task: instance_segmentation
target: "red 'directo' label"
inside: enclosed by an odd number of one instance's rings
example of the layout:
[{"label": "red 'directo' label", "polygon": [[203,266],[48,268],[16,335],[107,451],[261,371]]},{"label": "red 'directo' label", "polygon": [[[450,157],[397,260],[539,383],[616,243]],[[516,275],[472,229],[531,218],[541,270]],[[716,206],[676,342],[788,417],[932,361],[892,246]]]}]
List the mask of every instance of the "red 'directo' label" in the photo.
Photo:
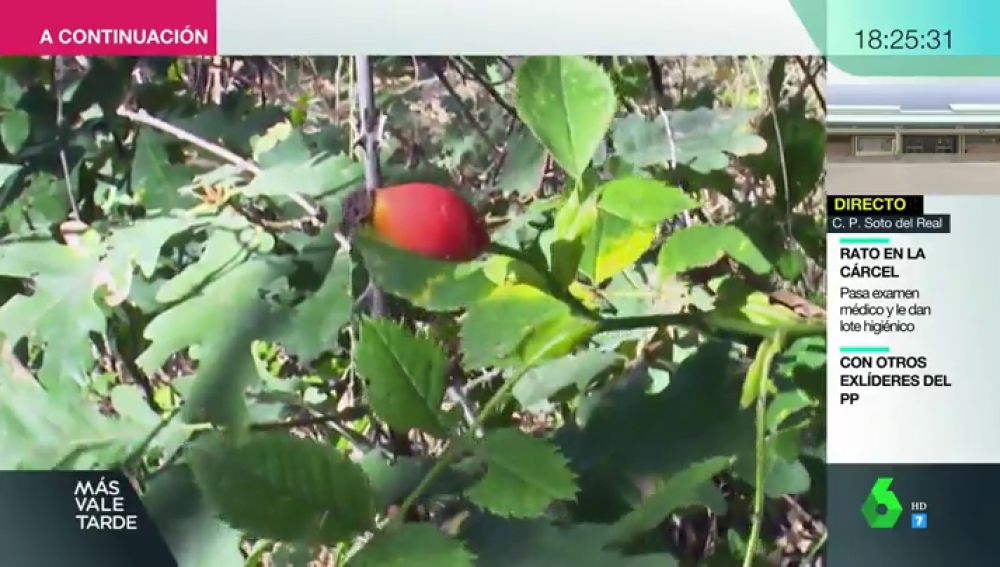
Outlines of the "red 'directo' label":
[{"label": "red 'directo' label", "polygon": [[168,1],[128,0],[28,0],[13,3],[5,9],[8,18],[0,37],[0,55],[207,55],[216,53],[216,27],[217,11],[216,0],[172,0]]}]

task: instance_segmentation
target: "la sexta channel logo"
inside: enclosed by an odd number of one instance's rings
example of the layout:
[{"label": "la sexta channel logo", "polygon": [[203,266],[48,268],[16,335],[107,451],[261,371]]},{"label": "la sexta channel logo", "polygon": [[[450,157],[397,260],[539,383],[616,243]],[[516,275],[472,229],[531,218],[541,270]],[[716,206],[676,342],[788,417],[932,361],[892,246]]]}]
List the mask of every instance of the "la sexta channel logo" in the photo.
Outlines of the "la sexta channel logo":
[{"label": "la sexta channel logo", "polygon": [[893,477],[879,477],[870,490],[862,506],[861,512],[870,528],[881,529],[893,528],[898,522],[903,510],[903,506],[895,493],[891,489]]},{"label": "la sexta channel logo", "polygon": [[[896,493],[892,488],[894,477],[878,477],[869,492],[861,508],[861,513],[869,527],[875,529],[891,529],[897,525],[903,513],[904,507]],[[921,500],[913,500],[909,502],[910,513],[910,528],[923,530],[928,528],[928,503]]]}]

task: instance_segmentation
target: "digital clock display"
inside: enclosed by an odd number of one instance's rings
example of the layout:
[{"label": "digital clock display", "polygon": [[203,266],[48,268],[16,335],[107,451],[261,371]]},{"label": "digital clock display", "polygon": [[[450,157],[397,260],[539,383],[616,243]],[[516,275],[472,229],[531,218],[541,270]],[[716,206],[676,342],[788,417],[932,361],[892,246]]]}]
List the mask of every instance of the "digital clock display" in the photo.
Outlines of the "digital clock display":
[{"label": "digital clock display", "polygon": [[907,51],[930,50],[950,50],[952,46],[952,31],[940,29],[890,29],[886,30],[876,29],[861,29],[854,34],[857,38],[860,50],[879,51]]}]

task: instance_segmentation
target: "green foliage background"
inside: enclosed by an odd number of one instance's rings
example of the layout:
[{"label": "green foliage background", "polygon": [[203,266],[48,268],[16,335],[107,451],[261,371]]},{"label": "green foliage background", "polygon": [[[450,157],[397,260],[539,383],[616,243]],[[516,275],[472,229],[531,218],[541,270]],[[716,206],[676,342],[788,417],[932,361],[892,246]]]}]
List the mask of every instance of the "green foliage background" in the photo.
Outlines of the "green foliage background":
[{"label": "green foliage background", "polygon": [[[824,371],[822,176],[823,168],[822,61],[798,58],[382,58],[374,61],[381,155],[363,155],[356,102],[359,77],[351,57],[242,59],[2,58],[0,70],[0,466],[17,469],[122,468],[142,487],[145,501],[182,565],[192,565],[482,565],[698,565],[814,564],[823,543]],[[364,184],[364,159],[379,159],[385,185],[419,179],[457,187],[485,214],[496,247],[472,263],[450,264],[413,256],[361,232],[349,243],[338,230],[340,199]],[[368,318],[360,312],[369,281],[389,296],[390,318]]]}]

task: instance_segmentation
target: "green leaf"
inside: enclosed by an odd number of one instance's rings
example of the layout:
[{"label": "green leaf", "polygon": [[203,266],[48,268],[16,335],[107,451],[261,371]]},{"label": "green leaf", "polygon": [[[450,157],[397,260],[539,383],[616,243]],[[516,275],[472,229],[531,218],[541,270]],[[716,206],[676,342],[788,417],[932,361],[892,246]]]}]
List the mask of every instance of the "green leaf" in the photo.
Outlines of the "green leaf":
[{"label": "green leaf", "polygon": [[740,406],[745,409],[755,402],[758,396],[763,394],[766,390],[770,381],[770,372],[774,360],[783,347],[784,335],[779,331],[764,339],[759,346],[755,356],[747,372],[743,386],[740,401]]},{"label": "green leaf", "polygon": [[[319,197],[330,195],[346,189],[359,186],[363,181],[363,165],[345,154],[330,155],[326,154],[302,159],[298,152],[289,152],[288,155],[277,156],[273,165],[265,168],[251,182],[241,189],[242,193],[251,196],[286,196],[290,193]],[[271,152],[281,151],[284,145],[280,145]]]},{"label": "green leaf", "polygon": [[565,56],[561,57],[529,57],[517,68],[515,103],[520,117],[569,175],[578,179],[587,167],[609,127],[617,105],[613,86],[609,77],[597,64],[583,57]]},{"label": "green leaf", "polygon": [[[696,463],[719,456],[735,456],[753,448],[753,414],[739,409],[739,385],[744,372],[737,349],[730,342],[709,341],[685,358],[671,374],[670,384],[658,393],[650,394],[645,380],[635,380],[593,395],[578,409],[575,417],[580,431],[564,430],[560,443],[581,475],[611,467],[621,475],[673,475]],[[649,447],[660,447],[652,452]]]},{"label": "green leaf", "polygon": [[4,185],[8,179],[14,176],[21,170],[21,166],[12,164],[8,164],[0,163],[0,186]]},{"label": "green leaf", "polygon": [[276,339],[289,349],[292,353],[304,360],[312,360],[325,350],[333,350],[336,345],[336,340],[343,327],[349,322],[353,309],[351,278],[352,261],[348,252],[342,251],[335,256],[321,287],[296,306],[292,315],[282,329],[276,333]]},{"label": "green leaf", "polygon": [[233,219],[233,224],[224,228],[220,227],[210,233],[203,250],[197,261],[189,264],[180,272],[162,284],[156,294],[156,300],[161,303],[174,303],[197,292],[198,288],[204,286],[211,280],[245,260],[251,250],[247,236],[254,231],[244,219]]},{"label": "green leaf", "polygon": [[516,351],[517,358],[511,362],[518,362],[525,367],[532,367],[545,361],[561,357],[568,354],[592,335],[598,326],[597,321],[567,313],[542,322],[528,334]]},{"label": "green leaf", "polygon": [[193,226],[199,222],[196,218],[188,216],[174,216],[164,215],[140,219],[130,226],[115,229],[108,240],[108,252],[111,264],[123,263],[134,264],[147,277],[153,276],[163,246],[171,237]]},{"label": "green leaf", "polygon": [[15,155],[21,150],[25,142],[28,140],[30,132],[30,116],[25,110],[17,109],[4,114],[0,123],[0,138],[10,154]]},{"label": "green leaf", "polygon": [[283,275],[288,266],[261,259],[254,259],[240,264],[228,270],[199,290],[197,294],[173,306],[155,317],[146,328],[144,336],[152,342],[135,362],[145,371],[151,373],[159,369],[170,355],[190,346],[222,343],[240,327],[245,319],[252,318],[254,312],[268,310],[268,304],[260,296],[260,290],[267,284]]},{"label": "green leaf", "polygon": [[441,408],[448,377],[448,360],[441,347],[429,338],[414,335],[393,321],[366,319],[361,324],[360,338],[356,348],[356,365],[358,372],[367,382],[366,393],[372,410],[392,427],[402,431],[418,428],[436,435],[444,434],[446,429]]},{"label": "green leaf", "polygon": [[188,220],[159,217],[116,230],[105,243],[99,242],[94,232],[88,232],[79,246],[71,247],[52,241],[25,241],[0,244],[0,273],[17,277],[33,278],[36,289],[31,296],[15,296],[0,308],[0,321],[9,339],[15,341],[24,336],[40,342],[46,348],[41,378],[48,388],[71,380],[82,383],[94,361],[89,333],[102,333],[106,326],[105,315],[95,297],[98,291],[103,292],[105,304],[117,305],[127,297],[132,283],[133,261],[138,261],[145,272],[151,274],[163,243],[169,236],[187,226]]},{"label": "green leaf", "polygon": [[598,215],[598,204],[600,193],[595,191],[585,196],[581,190],[572,190],[567,195],[564,202],[558,208],[554,221],[555,237],[559,240],[575,240],[585,234],[593,227]]},{"label": "green leaf", "polygon": [[366,477],[358,466],[327,444],[277,433],[261,433],[238,439],[215,433],[202,437],[189,448],[187,457],[199,487],[224,520],[232,526],[256,537],[284,540],[301,540],[312,543],[335,544],[372,527],[375,513],[373,499]]},{"label": "green leaf", "polygon": [[483,264],[479,262],[465,263],[455,263],[434,260],[393,247],[363,233],[356,235],[355,244],[364,258],[364,264],[371,277],[383,291],[404,298],[419,307],[433,311],[452,311],[466,306],[489,294],[496,286],[483,272]]},{"label": "green leaf", "polygon": [[142,390],[134,384],[120,384],[113,387],[109,394],[110,400],[115,412],[123,422],[128,422],[133,427],[152,432],[157,431],[155,436],[150,439],[146,449],[147,454],[153,449],[158,450],[163,455],[170,455],[180,448],[192,435],[193,429],[184,424],[179,420],[173,419],[174,415],[159,416],[149,405]]},{"label": "green leaf", "polygon": [[[0,444],[4,449],[0,454],[0,468],[8,470],[29,470],[70,469],[75,470],[104,469],[119,466],[153,428],[112,419],[103,415],[80,389],[63,388],[59,393],[48,392],[29,374],[22,370],[16,372],[0,364]],[[9,343],[2,343],[5,358],[14,356],[9,349]]]},{"label": "green leaf", "polygon": [[397,456],[388,457],[380,451],[374,450],[364,455],[359,464],[369,479],[378,509],[384,509],[393,504],[398,504],[418,485],[432,466],[432,460],[428,458]]},{"label": "green leaf", "polygon": [[639,167],[644,167],[672,162],[689,167],[699,173],[707,173],[728,167],[731,155],[744,156],[761,153],[768,147],[764,139],[748,131],[748,124],[753,116],[752,112],[740,110],[724,110],[705,108],[698,108],[693,110],[676,110],[664,113],[651,121],[638,114],[632,114],[616,122],[613,131],[613,142],[621,157]]},{"label": "green leaf", "polygon": [[625,567],[676,567],[680,565],[675,558],[665,553],[653,553],[641,555],[624,555],[620,552],[609,548],[610,526],[579,523],[557,526],[545,521],[506,520],[492,516],[472,517],[463,533],[471,550],[477,557],[476,565],[480,567],[507,567],[513,565],[520,567],[546,567],[568,565],[575,567],[606,567],[611,565]]},{"label": "green leaf", "polygon": [[161,249],[171,237],[192,227],[197,223],[197,219],[189,216],[173,216],[166,214],[137,220],[133,225],[114,229],[107,241],[108,250],[105,263],[110,274],[117,295],[125,298],[131,290],[133,274],[137,266],[145,277],[152,278],[159,261]]},{"label": "green leaf", "polygon": [[636,177],[629,177],[611,181],[599,187],[599,210],[595,224],[585,239],[586,246],[580,262],[580,270],[595,283],[601,283],[637,261],[651,245],[657,232],[657,224],[695,206],[694,202],[679,189],[655,180]]},{"label": "green leaf", "polygon": [[703,225],[699,224],[682,228],[669,235],[660,250],[658,261],[660,271],[666,275],[678,274],[696,268],[711,266],[717,262],[725,255],[746,266],[759,275],[770,272],[771,265],[761,252],[739,228],[729,225]]},{"label": "green leaf", "polygon": [[532,195],[536,193],[541,184],[545,170],[546,152],[529,130],[523,128],[514,134],[508,145],[508,152],[496,182],[497,188],[506,194]]},{"label": "green leaf", "polygon": [[801,276],[806,267],[806,257],[800,250],[785,250],[777,260],[776,267],[783,278],[790,281],[795,281]]},{"label": "green leaf", "polygon": [[253,145],[253,158],[261,167],[265,168],[284,163],[302,162],[310,160],[311,153],[302,133],[292,127],[291,122],[285,121],[273,125],[264,133],[258,137],[250,139]]},{"label": "green leaf", "polygon": [[554,395],[572,385],[581,391],[595,378],[613,366],[619,358],[616,354],[595,350],[591,350],[557,359],[535,368],[522,377],[513,388],[512,394],[524,408],[530,411],[538,409]]},{"label": "green leaf", "polygon": [[245,425],[249,419],[244,398],[244,389],[257,381],[258,376],[251,350],[252,341],[269,336],[281,316],[259,293],[263,287],[284,274],[288,265],[255,259],[236,266],[205,286],[194,296],[159,314],[146,326],[144,335],[151,343],[135,361],[147,374],[158,370],[172,354],[189,347],[198,346],[200,362],[193,388],[186,400],[182,415],[188,423],[210,422],[235,427]]},{"label": "green leaf", "polygon": [[[0,70],[0,109],[14,109],[23,95],[24,90],[13,76],[4,70]],[[8,61],[12,59],[8,57]]]},{"label": "green leaf", "polygon": [[548,248],[552,275],[559,284],[567,286],[574,280],[585,251],[583,241],[597,223],[599,213],[598,204],[599,192],[593,192],[586,197],[581,190],[573,189],[565,198],[555,215],[553,230],[543,235],[552,240],[548,244]]},{"label": "green leaf", "polygon": [[214,567],[243,567],[244,559],[240,550],[241,534],[217,518],[216,513],[199,490],[189,467],[185,465],[169,467],[152,478],[143,497],[143,503],[174,556],[179,566],[210,565]]},{"label": "green leaf", "polygon": [[515,284],[498,288],[486,298],[471,306],[462,323],[460,334],[463,363],[470,368],[483,367],[507,362],[533,331],[546,322],[569,314],[569,309],[560,301],[529,285]]},{"label": "green leaf", "polygon": [[718,329],[770,338],[777,330],[789,335],[802,334],[811,334],[816,335],[825,333],[825,321],[821,319],[806,319],[798,316],[794,311],[780,304],[771,303],[769,296],[763,293],[745,289],[745,285],[735,280],[727,280],[726,284],[719,288],[714,309],[706,317],[708,323]]},{"label": "green leaf", "polygon": [[681,508],[702,503],[702,497],[699,491],[700,487],[711,481],[712,477],[726,469],[732,459],[724,457],[716,457],[695,464],[683,471],[673,475],[659,488],[634,509],[613,525],[611,538],[613,542],[625,544],[641,534],[654,528],[661,523],[673,512]]},{"label": "green leaf", "polygon": [[483,441],[480,449],[487,464],[487,472],[483,479],[467,490],[466,494],[472,501],[496,514],[503,516],[527,518],[542,515],[551,502],[558,500],[572,500],[577,492],[575,476],[568,466],[567,460],[547,441],[533,437],[514,429],[501,429],[489,432]]},{"label": "green leaf", "polygon": [[522,283],[541,289],[545,289],[547,284],[545,278],[531,265],[524,261],[501,255],[491,255],[486,258],[482,265],[482,271],[486,278],[498,286]]},{"label": "green leaf", "polygon": [[795,380],[804,376],[817,375],[825,375],[826,357],[826,339],[822,336],[807,336],[791,341],[776,368],[776,374]]},{"label": "green leaf", "polygon": [[39,343],[44,349],[44,360],[40,378],[47,387],[59,389],[73,382],[83,384],[94,360],[90,332],[103,333],[106,326],[105,316],[95,299],[95,293],[102,284],[100,278],[102,246],[92,240],[92,232],[79,247],[71,247],[49,240],[25,240],[0,243],[0,274],[34,279],[35,289],[33,295],[16,295],[0,307],[0,327],[8,340],[14,343],[23,338],[29,338]]},{"label": "green leaf", "polygon": [[681,213],[694,208],[697,204],[680,189],[656,180],[638,177],[628,177],[610,181],[599,188],[600,196],[599,206],[601,210],[637,225],[654,225],[672,218]]},{"label": "green leaf", "polygon": [[650,247],[656,235],[656,226],[638,225],[602,210],[598,215],[596,224],[585,240],[585,247],[580,263],[580,271],[595,284],[600,284],[637,261]]},{"label": "green leaf", "polygon": [[381,531],[351,560],[350,565],[360,567],[472,567],[475,557],[463,547],[461,542],[446,535],[429,523],[408,523],[399,527]]},{"label": "green leaf", "polygon": [[[808,470],[800,459],[800,431],[795,429],[788,429],[771,434],[766,441],[765,450],[765,476],[764,489],[767,496],[772,498],[790,494],[801,494],[810,490],[811,478]],[[755,481],[754,468],[754,456],[751,452],[741,455],[733,471],[753,487]]]},{"label": "green leaf", "polygon": [[[825,168],[826,150],[826,133],[824,121],[808,115],[802,99],[794,99],[788,108],[780,108],[776,114],[782,141],[780,147],[775,132],[774,116],[770,114],[760,119],[760,134],[767,142],[767,151],[760,155],[747,157],[746,163],[757,175],[770,177],[776,185],[775,206],[782,210],[795,207],[804,199],[817,190]],[[784,179],[787,171],[789,186],[786,191]],[[779,150],[784,149],[784,160]]]},{"label": "green leaf", "polygon": [[803,494],[809,491],[811,486],[811,480],[808,470],[799,459],[788,460],[779,455],[772,455],[768,461],[765,476],[765,492],[768,497],[775,498],[785,495],[792,495]]},{"label": "green leaf", "polygon": [[150,211],[171,210],[185,207],[192,204],[195,200],[179,193],[179,190],[192,180],[193,172],[183,165],[172,163],[166,148],[167,139],[163,133],[147,128],[141,128],[136,138],[135,153],[131,169],[131,187],[140,202]]},{"label": "green leaf", "polygon": [[[222,105],[211,105],[203,107],[196,115],[174,121],[174,125],[202,138],[222,145],[241,155],[250,155],[252,151],[251,140],[264,133],[272,126],[285,120],[288,114],[285,108],[274,106],[258,106],[256,102],[245,99],[237,101],[237,108],[227,108]],[[241,102],[244,108],[238,108]]]},{"label": "green leaf", "polygon": [[[65,220],[70,209],[69,201],[63,180],[49,173],[37,172],[24,176],[23,180],[27,185],[17,198],[12,201],[1,213],[11,233],[22,235],[31,235],[39,227],[52,225]],[[4,164],[0,164],[0,179],[4,178]],[[18,168],[14,168],[12,178],[18,177],[17,172]]]},{"label": "green leaf", "polygon": [[800,411],[814,405],[813,401],[806,393],[797,389],[778,393],[773,399],[768,406],[766,414],[766,421],[768,430],[773,432],[777,430],[787,418]]}]

